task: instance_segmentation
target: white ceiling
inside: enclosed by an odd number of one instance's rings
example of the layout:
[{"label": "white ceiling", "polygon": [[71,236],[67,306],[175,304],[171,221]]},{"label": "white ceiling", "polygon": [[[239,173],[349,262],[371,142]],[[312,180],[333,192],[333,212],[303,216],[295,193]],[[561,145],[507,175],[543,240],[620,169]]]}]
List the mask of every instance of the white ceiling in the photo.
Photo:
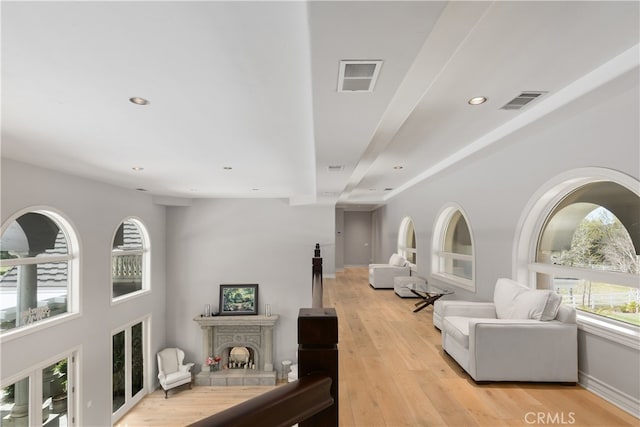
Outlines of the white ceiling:
[{"label": "white ceiling", "polygon": [[[2,156],[133,189],[145,188],[151,195],[188,198],[217,197],[287,197],[292,204],[337,203],[342,206],[379,204],[418,181],[432,175],[534,121],[612,81],[638,74],[639,2],[469,2],[401,1],[169,2],[2,2]],[[339,60],[384,60],[374,92],[368,93],[337,93],[337,89]],[[499,108],[523,91],[546,91],[544,97],[520,111],[506,111]],[[483,94],[489,101],[481,106],[468,106],[467,99]],[[138,107],[127,100],[134,96],[147,98],[151,104]],[[345,166],[341,172],[328,172],[329,165]]]}]

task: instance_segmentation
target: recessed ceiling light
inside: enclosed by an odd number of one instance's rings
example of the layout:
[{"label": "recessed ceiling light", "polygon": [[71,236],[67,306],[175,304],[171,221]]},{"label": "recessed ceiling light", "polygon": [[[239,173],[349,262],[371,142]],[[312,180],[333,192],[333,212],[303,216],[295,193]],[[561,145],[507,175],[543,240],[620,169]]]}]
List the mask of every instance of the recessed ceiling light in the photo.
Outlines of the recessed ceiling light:
[{"label": "recessed ceiling light", "polygon": [[388,187],[383,190],[385,191],[390,191],[394,189],[392,188]]},{"label": "recessed ceiling light", "polygon": [[259,188],[252,188],[252,191],[259,191]]},{"label": "recessed ceiling light", "polygon": [[136,188],[137,191],[144,192],[148,191],[147,189],[141,188]]},{"label": "recessed ceiling light", "polygon": [[376,191],[376,189],[374,188],[370,188],[369,191]]},{"label": "recessed ceiling light", "polygon": [[469,99],[468,103],[471,105],[479,105],[485,103],[487,100],[487,98],[483,96],[479,96],[481,97],[476,97]]},{"label": "recessed ceiling light", "polygon": [[132,170],[135,171],[143,171],[144,169],[144,167],[132,167]]},{"label": "recessed ceiling light", "polygon": [[150,103],[147,99],[140,97],[133,97],[129,98],[129,101],[137,105],[149,105]]},{"label": "recessed ceiling light", "polygon": [[233,168],[229,166],[224,166],[223,169],[226,170],[232,170]]},{"label": "recessed ceiling light", "polygon": [[395,166],[394,165],[393,169],[398,170],[404,169],[403,168],[403,166],[399,165]]}]

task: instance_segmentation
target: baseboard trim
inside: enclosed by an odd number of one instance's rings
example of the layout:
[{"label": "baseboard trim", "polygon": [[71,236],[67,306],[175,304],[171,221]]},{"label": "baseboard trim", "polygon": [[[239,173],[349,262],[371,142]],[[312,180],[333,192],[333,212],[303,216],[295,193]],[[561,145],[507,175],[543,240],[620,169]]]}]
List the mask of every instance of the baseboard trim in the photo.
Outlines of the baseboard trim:
[{"label": "baseboard trim", "polygon": [[336,275],[334,274],[323,274],[323,278],[334,279],[336,278]]},{"label": "baseboard trim", "polygon": [[636,399],[633,397],[581,371],[578,372],[579,379],[578,383],[587,390],[597,395],[637,418],[640,418],[640,400]]}]

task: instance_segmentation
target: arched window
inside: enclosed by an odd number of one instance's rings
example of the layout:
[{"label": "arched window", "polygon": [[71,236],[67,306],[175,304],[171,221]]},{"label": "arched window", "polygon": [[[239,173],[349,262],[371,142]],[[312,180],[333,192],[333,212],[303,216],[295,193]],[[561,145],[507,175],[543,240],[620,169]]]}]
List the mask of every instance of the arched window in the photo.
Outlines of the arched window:
[{"label": "arched window", "polygon": [[452,204],[443,209],[437,219],[434,228],[432,266],[432,274],[442,280],[468,290],[475,291],[474,256],[473,240],[466,216],[460,207]]},{"label": "arched window", "polygon": [[534,260],[529,269],[535,273],[536,287],[556,290],[563,298],[563,303],[568,304],[583,312],[591,313],[635,325],[640,325],[640,259],[638,255],[640,247],[640,196],[619,183],[608,181],[599,181],[584,184],[567,191],[546,217],[538,237]]},{"label": "arched window", "polygon": [[149,241],[146,230],[143,225],[139,220],[132,218],[128,218],[122,222],[116,231],[113,241],[112,248],[112,299],[117,300],[134,293],[138,293],[149,289],[149,280],[148,276],[149,266]]},{"label": "arched window", "polygon": [[78,311],[77,294],[78,243],[70,225],[61,215],[47,210],[36,210],[17,215],[3,226],[0,241],[0,329],[3,333],[14,329],[32,326],[69,313]]},{"label": "arched window", "polygon": [[398,246],[397,253],[405,257],[411,264],[416,264],[416,257],[417,253],[416,248],[416,238],[414,224],[411,218],[405,217],[401,223],[398,235]]}]

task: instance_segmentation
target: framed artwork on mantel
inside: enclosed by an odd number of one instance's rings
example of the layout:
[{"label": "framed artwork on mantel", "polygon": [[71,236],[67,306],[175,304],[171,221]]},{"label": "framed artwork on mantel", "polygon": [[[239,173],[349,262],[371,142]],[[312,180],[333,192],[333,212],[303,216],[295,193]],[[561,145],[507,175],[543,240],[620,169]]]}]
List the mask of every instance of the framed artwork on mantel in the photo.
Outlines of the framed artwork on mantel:
[{"label": "framed artwork on mantel", "polygon": [[219,315],[257,315],[258,309],[258,284],[220,284],[219,311]]}]

